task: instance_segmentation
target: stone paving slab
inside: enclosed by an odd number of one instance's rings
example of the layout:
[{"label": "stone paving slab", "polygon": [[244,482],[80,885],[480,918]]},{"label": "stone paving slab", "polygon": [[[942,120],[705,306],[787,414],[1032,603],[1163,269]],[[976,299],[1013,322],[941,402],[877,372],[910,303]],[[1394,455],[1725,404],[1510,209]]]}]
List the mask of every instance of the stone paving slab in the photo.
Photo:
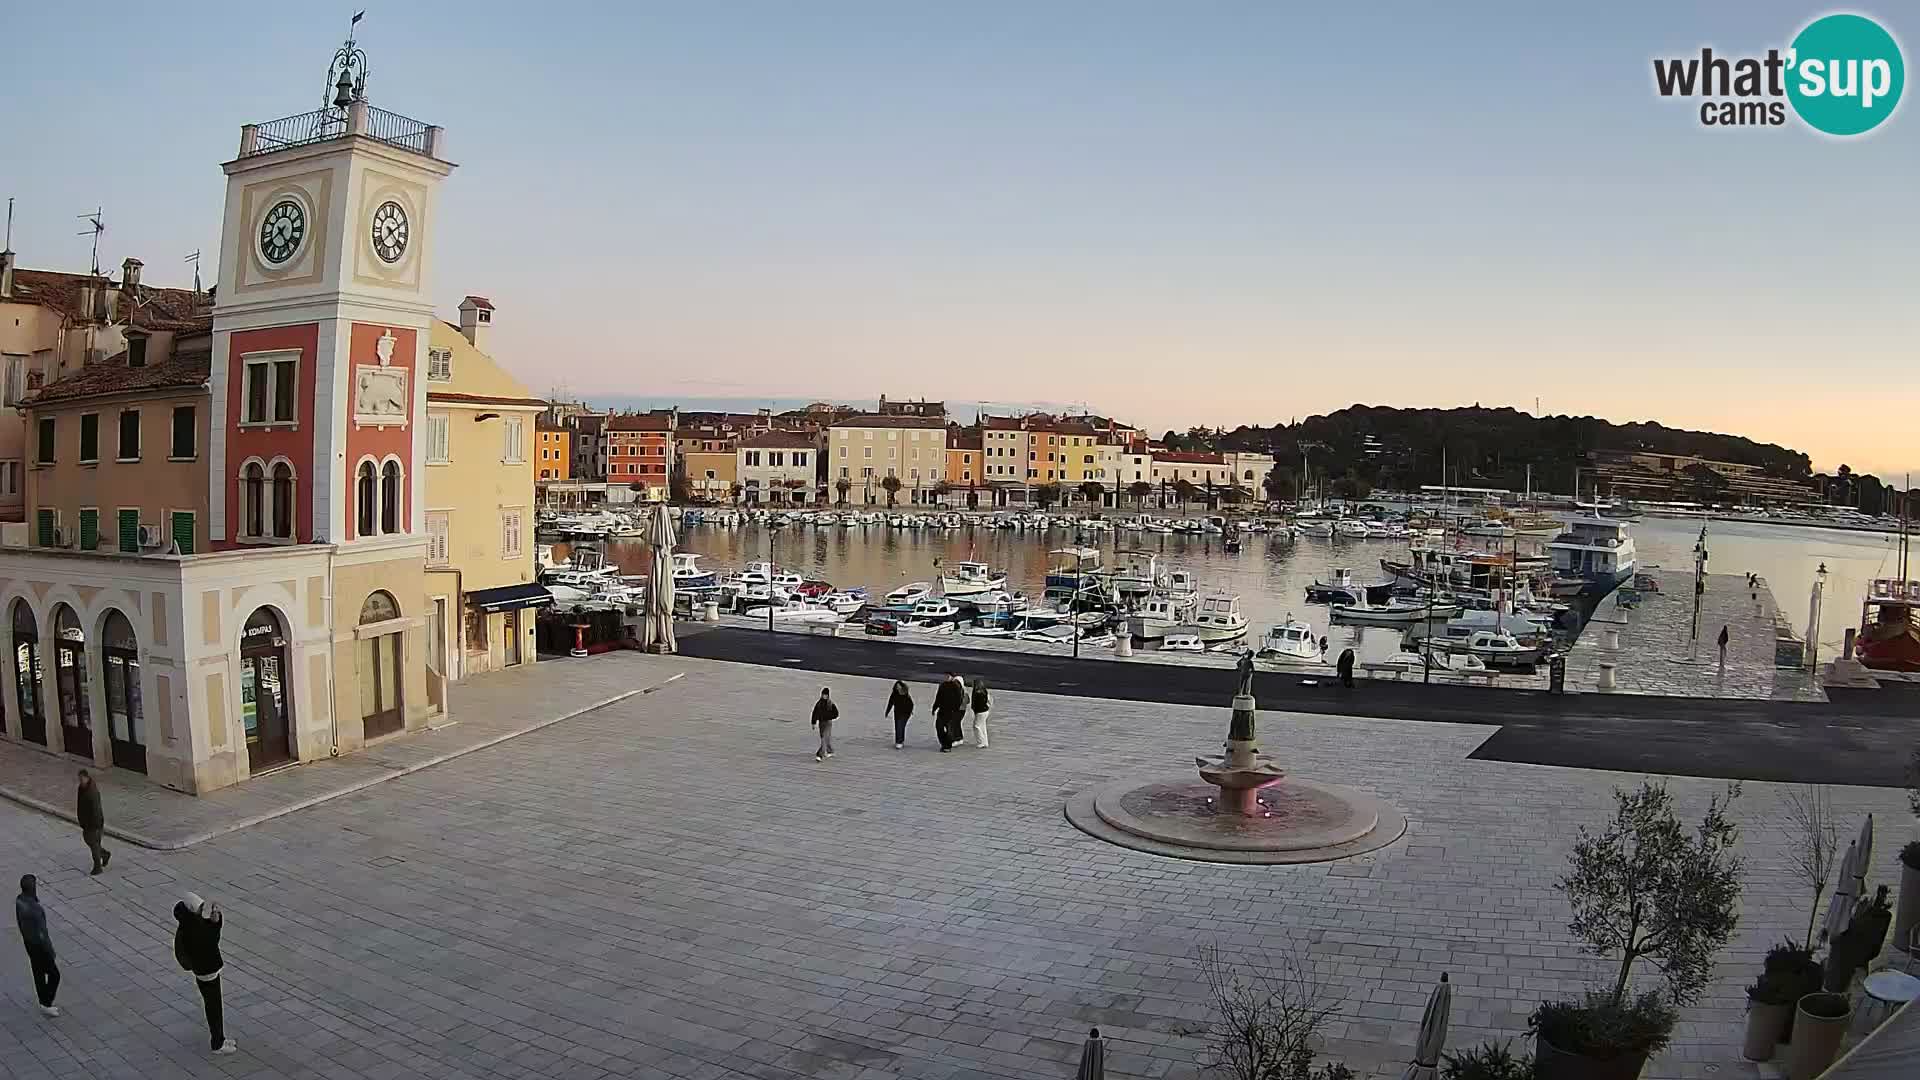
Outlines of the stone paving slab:
[{"label": "stone paving slab", "polygon": [[[1407,835],[1364,857],[1307,866],[1239,867],[1172,860],[1101,844],[1063,820],[1065,798],[1116,777],[1166,770],[1219,743],[1228,710],[999,691],[992,750],[935,751],[921,682],[907,750],[893,749],[883,680],[670,657],[596,658],[632,686],[686,674],[669,687],[178,852],[127,850],[94,879],[69,824],[0,803],[0,871],[39,873],[66,976],[58,1021],[33,1011],[21,950],[0,947],[0,1076],[490,1077],[837,1078],[1067,1078],[1088,1025],[1112,1035],[1111,1076],[1191,1080],[1197,1043],[1188,1030],[1207,1014],[1199,946],[1302,955],[1338,1006],[1326,1048],[1365,1076],[1400,1075],[1428,992],[1443,971],[1456,986],[1451,1046],[1522,1035],[1526,1013],[1544,996],[1576,992],[1604,971],[1564,930],[1569,911],[1554,887],[1578,826],[1602,821],[1625,774],[1470,760],[1488,726],[1281,713],[1261,715],[1261,744],[1293,773],[1370,790],[1407,810]],[[1782,786],[1749,782],[1735,806],[1746,864],[1741,926],[1704,1001],[1686,1013],[1672,1049],[1646,1070],[1649,1080],[1758,1076],[1739,1056],[1744,988],[1768,943],[1805,929],[1808,902],[1788,867]],[[227,1006],[239,1056],[209,1060],[193,991],[171,960],[169,906],[190,886],[226,907]],[[1893,880],[1894,853],[1914,830],[1900,790],[1832,789],[1849,832],[1864,812],[1879,815],[1870,884]],[[841,704],[834,760],[816,764],[805,712],[824,684]],[[570,700],[588,670],[541,664],[533,674],[553,701]],[[1683,814],[1696,815],[1721,782],[1671,778]]]},{"label": "stone paving slab", "polygon": [[[617,663],[597,664],[558,658],[539,665],[477,676],[451,687],[449,714],[430,730],[391,737],[357,753],[285,768],[200,797],[178,792],[122,770],[93,768],[108,812],[108,835],[154,850],[175,850],[432,766],[649,690],[634,681],[634,671]],[[75,772],[89,763],[9,740],[0,742],[0,797],[75,822]]]}]

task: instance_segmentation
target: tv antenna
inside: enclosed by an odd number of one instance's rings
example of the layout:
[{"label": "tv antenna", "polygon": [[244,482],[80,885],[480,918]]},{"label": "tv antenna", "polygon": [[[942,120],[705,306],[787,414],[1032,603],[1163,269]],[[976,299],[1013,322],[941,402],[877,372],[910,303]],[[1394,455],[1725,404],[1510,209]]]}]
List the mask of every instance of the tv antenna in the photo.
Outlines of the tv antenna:
[{"label": "tv antenna", "polygon": [[183,262],[191,264],[193,268],[193,291],[197,294],[203,292],[199,269],[199,264],[201,256],[201,251],[197,249],[183,258]]},{"label": "tv antenna", "polygon": [[99,261],[99,238],[106,228],[102,218],[103,208],[96,208],[94,212],[75,215],[79,219],[88,222],[90,227],[80,231],[77,235],[85,236],[92,235],[91,274],[97,277],[101,273]]},{"label": "tv antenna", "polygon": [[7,216],[5,230],[5,240],[0,245],[0,251],[11,251],[11,230],[13,222],[14,198],[8,196],[7,205]]}]

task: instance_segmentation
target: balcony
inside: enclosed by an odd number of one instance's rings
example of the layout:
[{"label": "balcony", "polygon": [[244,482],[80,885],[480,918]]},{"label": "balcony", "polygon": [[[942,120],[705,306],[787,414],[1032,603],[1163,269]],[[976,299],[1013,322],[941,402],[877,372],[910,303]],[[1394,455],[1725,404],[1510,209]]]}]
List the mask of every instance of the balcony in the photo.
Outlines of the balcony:
[{"label": "balcony", "polygon": [[363,136],[388,146],[430,157],[438,157],[442,128],[356,101],[347,108],[326,108],[257,124],[243,126],[238,158],[246,158],[324,142],[352,135]]}]

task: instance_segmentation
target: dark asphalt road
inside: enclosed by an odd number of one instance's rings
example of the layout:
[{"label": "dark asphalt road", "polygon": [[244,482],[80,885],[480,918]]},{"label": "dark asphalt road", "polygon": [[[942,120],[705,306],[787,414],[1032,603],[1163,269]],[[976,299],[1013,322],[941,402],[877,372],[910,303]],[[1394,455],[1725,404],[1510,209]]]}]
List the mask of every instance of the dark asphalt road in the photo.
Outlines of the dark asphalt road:
[{"label": "dark asphalt road", "polygon": [[[1912,700],[1892,695],[1859,695],[1831,704],[1596,694],[1553,695],[1538,691],[1364,680],[1348,691],[1332,679],[1261,673],[1255,683],[1262,709],[1498,726],[1472,756],[1479,759],[1647,773],[1774,781],[1904,787],[1906,765],[1920,735]],[[1019,691],[1225,707],[1234,677],[1225,671],[1146,664],[1074,663],[1072,659],[701,626],[680,636],[680,652],[691,657],[893,679],[930,680],[949,670],[984,678],[994,687]]]}]

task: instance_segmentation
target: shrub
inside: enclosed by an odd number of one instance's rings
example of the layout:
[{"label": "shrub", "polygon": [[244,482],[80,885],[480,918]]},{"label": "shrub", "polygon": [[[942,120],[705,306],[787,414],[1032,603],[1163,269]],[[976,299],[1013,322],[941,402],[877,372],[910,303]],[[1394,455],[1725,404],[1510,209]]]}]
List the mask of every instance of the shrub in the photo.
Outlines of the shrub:
[{"label": "shrub", "polygon": [[1604,1060],[1635,1053],[1655,1053],[1667,1045],[1678,1016],[1667,995],[1649,991],[1616,1002],[1611,994],[1603,991],[1587,993],[1584,1001],[1553,1001],[1540,1004],[1529,1019],[1529,1030],[1561,1050],[1586,1057]]},{"label": "shrub", "polygon": [[1459,1054],[1449,1053],[1443,1056],[1443,1080],[1533,1080],[1533,1059],[1531,1055],[1513,1056],[1508,1042],[1488,1042]]},{"label": "shrub", "polygon": [[1907,843],[1900,851],[1899,860],[1904,866],[1920,871],[1920,840]]}]

